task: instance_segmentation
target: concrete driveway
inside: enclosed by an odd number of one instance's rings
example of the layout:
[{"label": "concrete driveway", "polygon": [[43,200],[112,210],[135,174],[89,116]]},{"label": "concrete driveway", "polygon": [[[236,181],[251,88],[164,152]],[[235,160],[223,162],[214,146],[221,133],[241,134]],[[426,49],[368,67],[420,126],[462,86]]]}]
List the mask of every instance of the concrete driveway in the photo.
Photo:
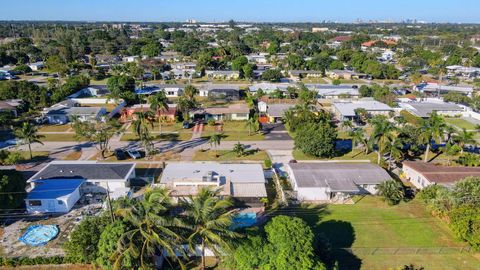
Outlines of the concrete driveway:
[{"label": "concrete driveway", "polygon": [[292,140],[286,129],[284,124],[282,123],[271,123],[267,124],[263,124],[262,127],[262,131],[264,132],[265,140]]}]

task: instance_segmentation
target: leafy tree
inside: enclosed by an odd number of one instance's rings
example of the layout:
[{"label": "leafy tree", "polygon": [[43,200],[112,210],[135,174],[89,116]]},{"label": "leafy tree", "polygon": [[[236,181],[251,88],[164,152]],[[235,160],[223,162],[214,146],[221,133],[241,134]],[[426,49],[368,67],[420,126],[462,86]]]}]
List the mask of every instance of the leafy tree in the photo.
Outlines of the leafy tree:
[{"label": "leafy tree", "polygon": [[459,145],[455,144],[453,144],[447,143],[445,147],[444,146],[443,151],[448,158],[448,164],[451,165],[451,157],[452,157],[458,154],[462,149]]},{"label": "leafy tree", "polygon": [[199,94],[199,90],[195,87],[192,85],[187,85],[184,90],[183,96],[185,96],[188,100],[193,101],[198,94]]},{"label": "leafy tree", "polygon": [[132,77],[124,75],[111,76],[107,81],[107,87],[110,92],[109,97],[115,100],[124,99],[128,101],[126,102],[133,100],[135,95],[134,93],[135,89],[135,81]]},{"label": "leafy tree", "polygon": [[24,145],[28,145],[29,152],[30,158],[31,159],[33,158],[31,146],[31,144],[35,143],[44,144],[39,140],[45,136],[43,136],[38,134],[37,132],[37,128],[33,125],[28,122],[23,122],[22,127],[15,130],[15,136],[20,139],[20,144]]},{"label": "leafy tree", "polygon": [[244,77],[248,79],[252,79],[254,75],[254,71],[256,68],[256,66],[252,64],[247,64],[242,67],[243,75]]},{"label": "leafy tree", "polygon": [[315,237],[311,229],[306,222],[299,218],[295,217],[277,216],[272,219],[265,227],[268,243],[266,249],[268,253],[268,269],[272,269],[285,270],[289,269],[296,270],[319,269],[326,269],[322,262],[318,261],[314,248],[314,239]]},{"label": "leafy tree", "polygon": [[26,182],[21,173],[15,170],[0,170],[0,193],[2,194],[0,197],[0,209],[3,210],[16,209],[20,209],[24,203],[24,199],[27,195],[24,193],[26,186]]},{"label": "leafy tree", "polygon": [[257,132],[259,128],[258,115],[259,114],[255,114],[254,116],[249,118],[246,123],[246,127],[248,128],[249,132],[249,136],[253,135],[252,134],[252,130],[254,132]]},{"label": "leafy tree", "polygon": [[270,69],[266,71],[262,74],[262,80],[273,82],[279,82],[283,76],[280,70],[276,69]]},{"label": "leafy tree", "polygon": [[110,140],[113,136],[121,131],[121,128],[118,122],[114,120],[106,122],[100,120],[92,121],[81,121],[75,117],[72,122],[72,127],[75,132],[75,136],[78,141],[86,140],[94,144],[97,149],[100,153],[102,158],[105,159],[106,157],[106,153],[109,149],[109,144]]},{"label": "leafy tree", "polygon": [[[127,223],[123,221],[118,220],[110,224],[106,225],[101,234],[98,243],[98,251],[96,261],[96,263],[104,269],[113,269],[113,263],[111,260],[112,255],[114,254],[118,247],[118,241],[123,234],[127,231],[131,229]],[[133,256],[127,253],[123,258],[123,260],[121,263],[121,269],[128,269],[137,268],[136,261]]]},{"label": "leafy tree", "polygon": [[390,205],[395,205],[399,203],[404,197],[404,189],[401,183],[398,182],[394,180],[390,180],[388,181],[382,182],[381,184],[377,185],[378,195],[382,196],[385,201]]},{"label": "leafy tree", "polygon": [[145,55],[151,58],[156,56],[160,55],[162,49],[161,44],[160,44],[156,42],[150,42],[146,44],[141,48],[142,55]]},{"label": "leafy tree", "polygon": [[70,235],[69,241],[64,244],[64,249],[66,254],[66,258],[70,261],[78,263],[89,263],[94,262],[97,256],[98,252],[98,245],[100,238],[102,232],[108,221],[106,217],[100,216],[102,217],[88,217],[82,220],[80,223]]},{"label": "leafy tree", "polygon": [[69,69],[67,64],[57,55],[51,55],[53,56],[48,57],[45,63],[45,67],[50,71],[59,73],[61,77],[65,76]]},{"label": "leafy tree", "polygon": [[23,65],[19,65],[14,68],[13,71],[14,71],[18,73],[24,74],[32,72],[32,70],[28,65],[24,64]]},{"label": "leafy tree", "polygon": [[335,153],[335,144],[337,136],[337,131],[331,125],[324,123],[305,123],[304,126],[299,128],[295,137],[295,148],[300,150],[304,153],[312,156],[319,157],[333,157]]},{"label": "leafy tree", "polygon": [[236,58],[232,61],[232,70],[241,71],[244,66],[248,64],[248,59],[244,56],[240,56]]},{"label": "leafy tree", "polygon": [[202,188],[196,196],[189,196],[189,198],[181,201],[182,208],[185,209],[186,219],[186,223],[190,225],[191,231],[187,239],[189,246],[191,250],[196,250],[196,246],[200,244],[202,261],[202,269],[205,269],[205,249],[208,248],[214,252],[217,256],[222,254],[229,253],[233,250],[233,241],[242,236],[231,229],[233,213],[229,208],[233,206],[233,202],[229,199],[220,199],[219,190],[213,190],[206,188]]},{"label": "leafy tree", "polygon": [[359,89],[360,97],[373,97],[374,91],[373,89],[366,85],[362,85]]}]

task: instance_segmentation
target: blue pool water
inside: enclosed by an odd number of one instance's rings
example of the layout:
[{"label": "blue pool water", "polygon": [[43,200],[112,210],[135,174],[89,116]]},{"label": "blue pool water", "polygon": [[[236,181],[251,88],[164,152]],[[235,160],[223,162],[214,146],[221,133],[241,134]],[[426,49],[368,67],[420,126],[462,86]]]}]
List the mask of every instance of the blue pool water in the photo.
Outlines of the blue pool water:
[{"label": "blue pool water", "polygon": [[27,245],[32,246],[40,246],[44,245],[51,240],[56,237],[59,231],[58,227],[55,225],[33,225],[28,227],[24,234],[18,239]]},{"label": "blue pool water", "polygon": [[242,213],[236,214],[233,218],[233,223],[232,227],[235,229],[240,228],[250,227],[256,224],[257,220],[257,216],[256,213],[250,212],[246,212],[248,213]]}]

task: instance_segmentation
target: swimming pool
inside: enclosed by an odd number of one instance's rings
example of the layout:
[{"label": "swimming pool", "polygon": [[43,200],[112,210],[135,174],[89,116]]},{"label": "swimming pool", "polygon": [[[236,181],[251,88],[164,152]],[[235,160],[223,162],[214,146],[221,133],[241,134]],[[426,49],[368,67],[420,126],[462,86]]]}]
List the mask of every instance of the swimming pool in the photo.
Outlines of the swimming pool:
[{"label": "swimming pool", "polygon": [[56,237],[59,231],[58,227],[55,225],[33,225],[28,227],[24,234],[18,239],[27,245],[32,246],[40,246],[44,245],[51,240]]},{"label": "swimming pool", "polygon": [[233,226],[232,224],[233,229],[243,228],[248,227],[250,227],[256,224],[257,220],[257,217],[256,213],[252,212],[248,212],[244,213],[240,213],[235,215],[232,220],[233,222]]}]

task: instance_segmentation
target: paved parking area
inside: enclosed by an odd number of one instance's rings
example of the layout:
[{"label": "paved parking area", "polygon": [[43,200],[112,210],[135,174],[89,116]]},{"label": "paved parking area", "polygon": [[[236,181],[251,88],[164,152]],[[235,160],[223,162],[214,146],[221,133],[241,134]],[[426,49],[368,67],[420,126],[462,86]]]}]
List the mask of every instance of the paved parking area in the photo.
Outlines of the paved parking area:
[{"label": "paved parking area", "polygon": [[282,123],[274,123],[270,124],[263,124],[262,127],[262,131],[264,132],[265,140],[292,140],[286,129],[284,124]]}]

